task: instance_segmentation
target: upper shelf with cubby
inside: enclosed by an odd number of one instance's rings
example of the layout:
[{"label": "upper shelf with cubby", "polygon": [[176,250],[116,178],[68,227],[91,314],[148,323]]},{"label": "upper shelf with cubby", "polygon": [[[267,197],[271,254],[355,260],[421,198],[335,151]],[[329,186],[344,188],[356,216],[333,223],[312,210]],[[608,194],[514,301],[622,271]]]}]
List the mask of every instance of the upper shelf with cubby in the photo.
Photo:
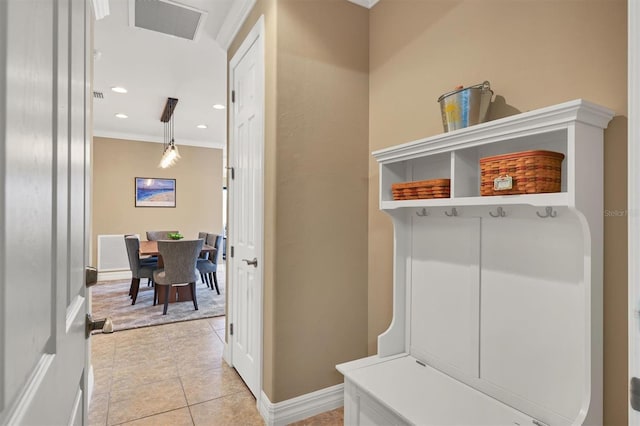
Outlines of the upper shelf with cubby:
[{"label": "upper shelf with cubby", "polygon": [[[588,176],[590,167],[602,163],[602,144],[603,132],[614,115],[613,111],[584,100],[576,100],[524,113],[376,151],[372,153],[380,165],[380,209],[387,210],[408,207],[469,206],[507,205],[560,206],[575,207],[580,202],[582,190],[584,197],[588,196],[588,185],[576,184],[579,179]],[[545,150],[563,153],[561,191],[556,193],[491,196],[480,196],[480,158],[529,150]],[[391,185],[395,183],[442,178],[451,178],[450,198],[424,199],[393,201]]]}]

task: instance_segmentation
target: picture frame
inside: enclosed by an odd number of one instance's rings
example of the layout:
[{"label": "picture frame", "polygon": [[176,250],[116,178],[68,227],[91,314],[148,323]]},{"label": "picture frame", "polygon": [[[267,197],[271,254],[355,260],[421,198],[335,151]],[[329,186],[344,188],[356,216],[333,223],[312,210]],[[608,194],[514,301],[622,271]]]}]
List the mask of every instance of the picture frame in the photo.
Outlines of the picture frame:
[{"label": "picture frame", "polygon": [[135,184],[134,188],[135,200],[135,207],[151,207],[176,208],[176,179],[140,177],[135,177]]}]

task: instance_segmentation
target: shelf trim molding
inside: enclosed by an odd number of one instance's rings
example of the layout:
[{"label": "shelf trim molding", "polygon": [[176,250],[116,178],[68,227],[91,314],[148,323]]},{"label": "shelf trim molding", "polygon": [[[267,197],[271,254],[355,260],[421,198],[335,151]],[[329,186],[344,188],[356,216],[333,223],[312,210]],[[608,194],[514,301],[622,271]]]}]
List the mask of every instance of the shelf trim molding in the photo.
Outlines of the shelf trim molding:
[{"label": "shelf trim molding", "polygon": [[431,155],[437,153],[463,149],[486,144],[506,139],[510,139],[566,129],[568,125],[579,122],[593,126],[604,130],[615,114],[612,110],[582,99],[572,101],[511,116],[446,133],[433,136],[375,151],[371,154],[381,164],[408,160],[427,154]]}]

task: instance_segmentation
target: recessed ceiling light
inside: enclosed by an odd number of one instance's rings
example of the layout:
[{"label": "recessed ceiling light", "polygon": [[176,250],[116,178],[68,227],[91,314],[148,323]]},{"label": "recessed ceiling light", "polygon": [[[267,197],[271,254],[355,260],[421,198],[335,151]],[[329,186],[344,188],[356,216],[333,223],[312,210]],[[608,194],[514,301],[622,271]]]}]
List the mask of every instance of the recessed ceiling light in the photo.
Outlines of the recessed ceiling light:
[{"label": "recessed ceiling light", "polygon": [[204,124],[200,124],[196,126],[197,128],[202,129],[206,129],[208,126]]},{"label": "recessed ceiling light", "polygon": [[126,88],[117,86],[111,88],[112,91],[117,93],[121,93],[123,94],[128,92]]},{"label": "recessed ceiling light", "polygon": [[128,118],[128,115],[127,115],[123,113],[117,113],[114,115],[118,118],[124,119]]},{"label": "recessed ceiling light", "polygon": [[220,110],[225,109],[225,106],[221,104],[217,104],[213,105],[214,110],[215,109],[219,109]]}]

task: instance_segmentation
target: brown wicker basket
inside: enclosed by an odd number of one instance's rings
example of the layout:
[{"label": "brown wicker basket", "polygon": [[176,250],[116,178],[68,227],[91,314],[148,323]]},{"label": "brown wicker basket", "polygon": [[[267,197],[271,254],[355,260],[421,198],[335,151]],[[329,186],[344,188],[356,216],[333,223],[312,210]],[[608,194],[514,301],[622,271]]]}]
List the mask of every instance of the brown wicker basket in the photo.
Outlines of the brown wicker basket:
[{"label": "brown wicker basket", "polygon": [[392,184],[392,194],[394,200],[431,199],[432,198],[450,198],[450,179],[432,179],[430,180],[426,180]]},{"label": "brown wicker basket", "polygon": [[[488,157],[480,159],[481,179],[480,192],[482,196],[561,192],[561,165],[565,155],[557,152],[538,150],[533,150]],[[501,181],[495,180],[502,177]]]}]

